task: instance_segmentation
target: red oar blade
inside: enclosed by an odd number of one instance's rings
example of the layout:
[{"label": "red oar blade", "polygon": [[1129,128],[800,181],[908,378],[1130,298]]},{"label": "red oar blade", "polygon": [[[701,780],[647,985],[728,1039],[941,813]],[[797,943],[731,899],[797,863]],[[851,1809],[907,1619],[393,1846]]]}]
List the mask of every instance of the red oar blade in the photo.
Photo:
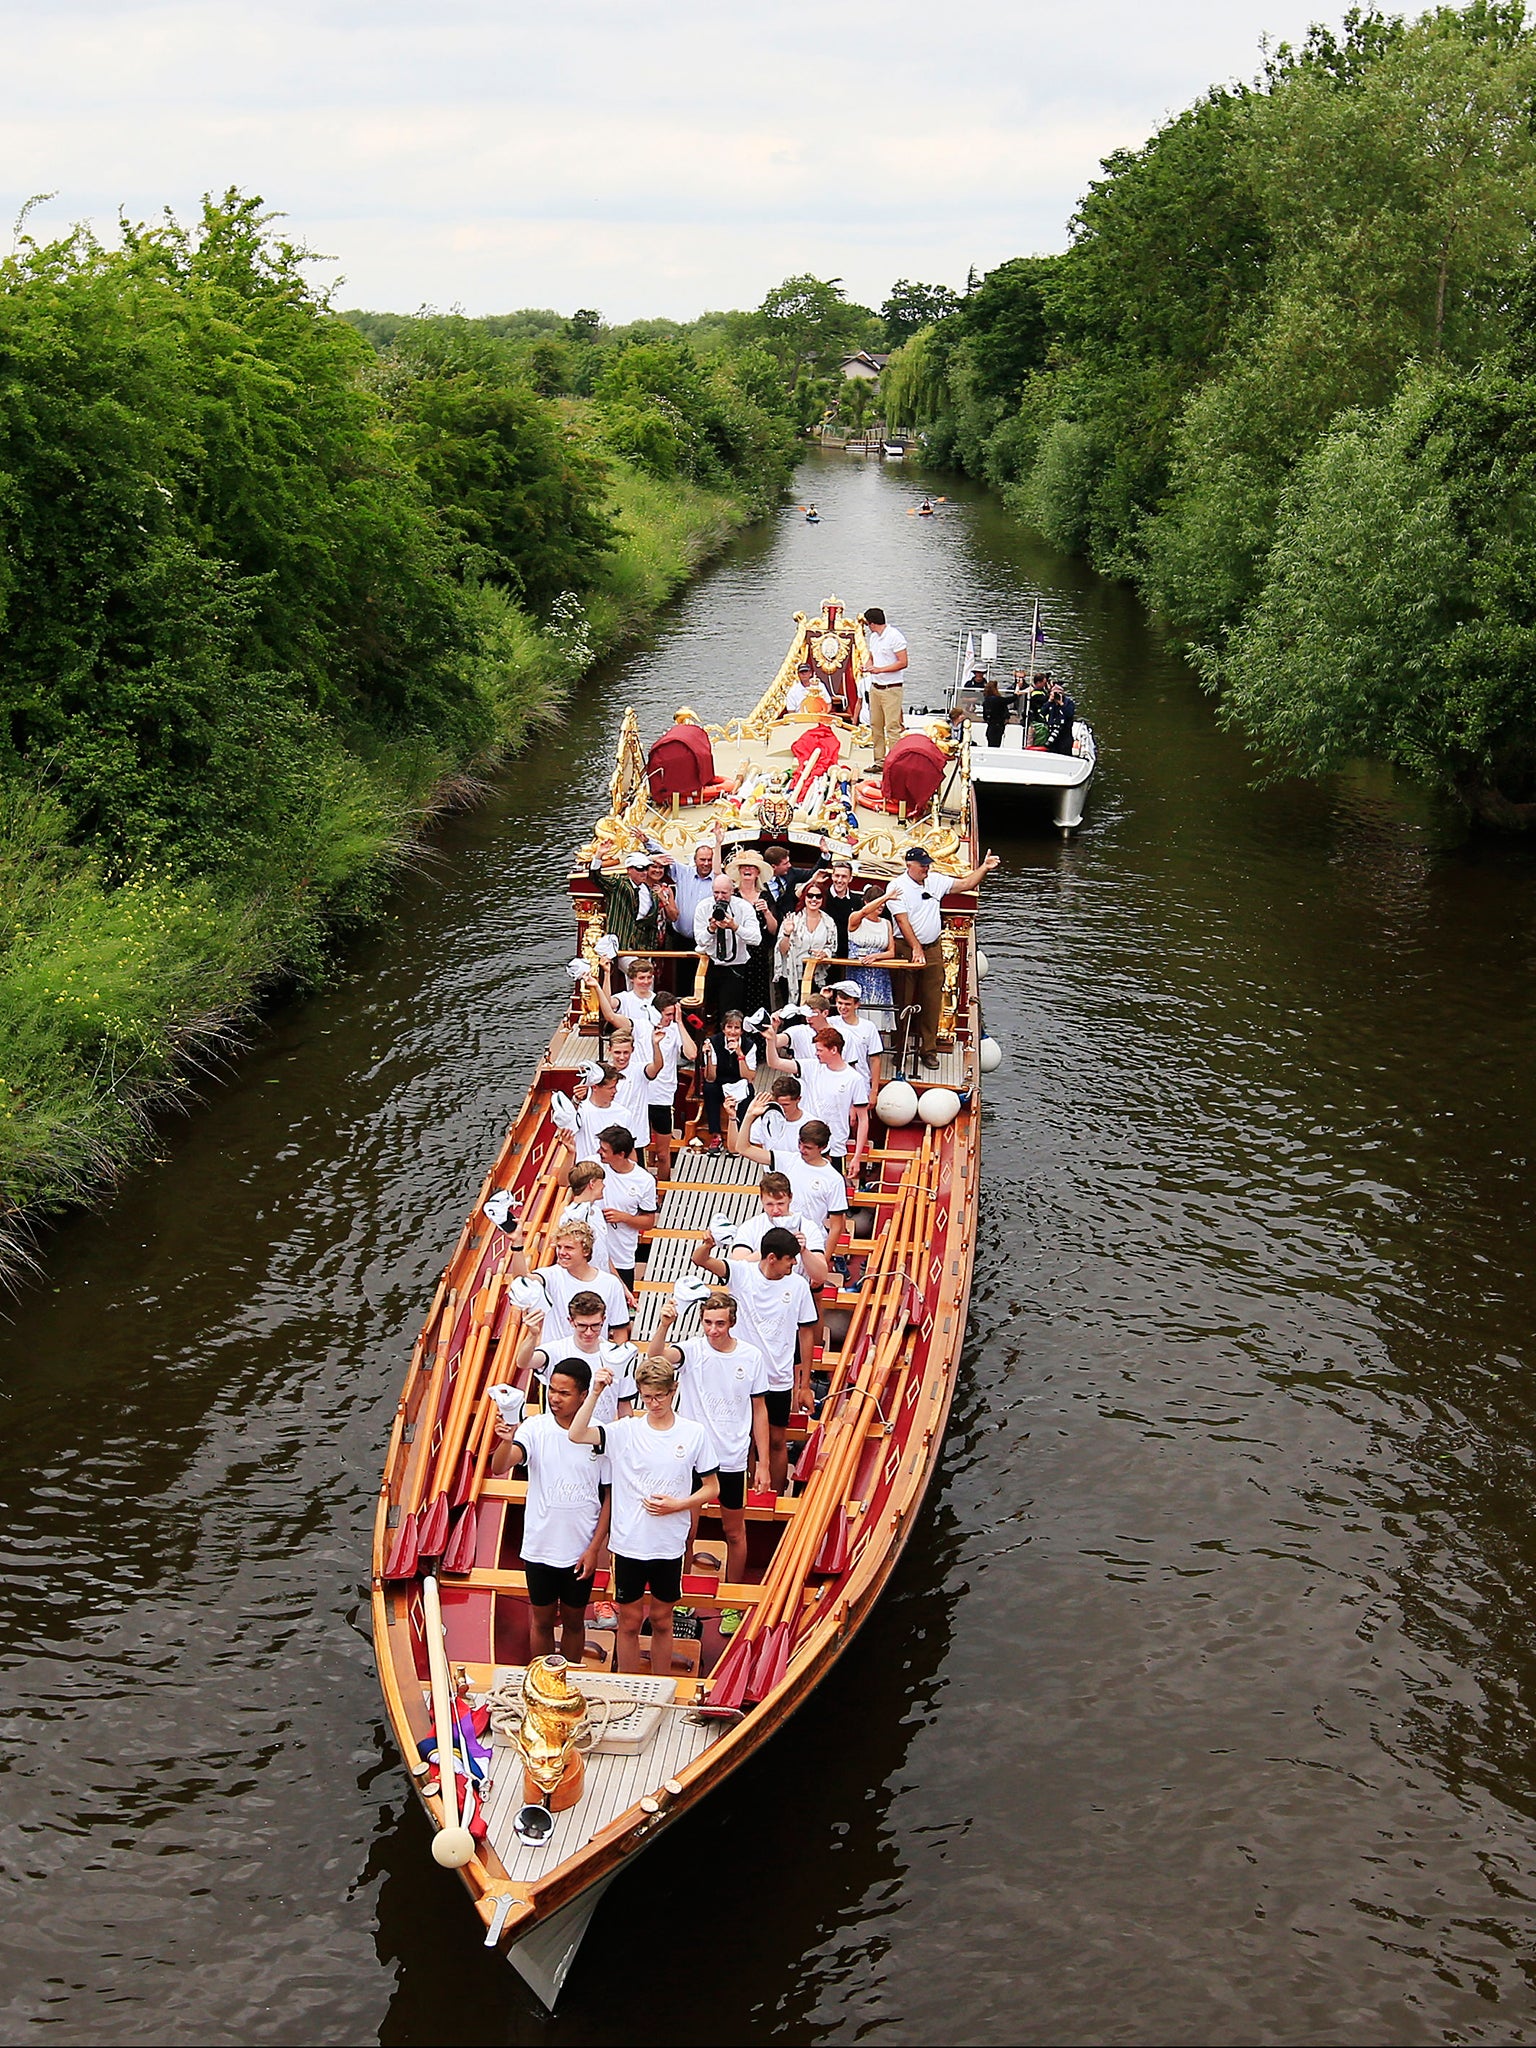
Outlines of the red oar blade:
[{"label": "red oar blade", "polygon": [[402,1516],[387,1558],[383,1575],[386,1580],[408,1580],[416,1577],[419,1567],[419,1552],[416,1516],[407,1514]]},{"label": "red oar blade", "polygon": [[418,1529],[418,1551],[421,1559],[441,1558],[448,1534],[449,1516],[447,1492],[440,1492],[428,1508],[421,1510]]},{"label": "red oar blade", "polygon": [[755,1645],[751,1637],[740,1629],[733,1639],[712,1676],[708,1705],[712,1710],[739,1711],[744,1701],[753,1663]]},{"label": "red oar blade", "polygon": [[849,1548],[847,1512],[840,1507],[827,1529],[811,1566],[811,1572],[821,1576],[839,1576],[847,1569]]},{"label": "red oar blade", "polygon": [[462,1574],[472,1570],[475,1560],[477,1533],[477,1510],[471,1505],[462,1514],[448,1541],[442,1556],[442,1571],[447,1574]]},{"label": "red oar blade", "polygon": [[475,1465],[470,1449],[467,1444],[460,1459],[453,1487],[450,1494],[450,1506],[454,1508],[462,1507],[470,1497],[473,1485]]},{"label": "red oar blade", "polygon": [[803,1484],[810,1479],[818,1465],[822,1436],[821,1426],[817,1424],[811,1429],[803,1443],[795,1465],[793,1476],[796,1481]]},{"label": "red oar blade", "polygon": [[748,1700],[760,1701],[773,1691],[787,1668],[790,1646],[788,1622],[778,1622],[765,1631],[746,1692]]}]

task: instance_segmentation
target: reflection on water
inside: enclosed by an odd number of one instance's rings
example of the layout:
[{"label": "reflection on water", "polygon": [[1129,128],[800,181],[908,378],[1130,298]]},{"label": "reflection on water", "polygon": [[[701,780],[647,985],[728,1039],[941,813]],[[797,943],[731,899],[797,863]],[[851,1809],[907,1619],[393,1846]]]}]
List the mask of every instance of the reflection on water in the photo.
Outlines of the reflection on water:
[{"label": "reflection on water", "polygon": [[[814,465],[818,528],[792,513],[746,541],[659,626],[653,646],[592,680],[565,731],[461,822],[326,995],[281,1015],[254,1054],[102,1216],[70,1224],[0,1342],[7,1452],[0,1488],[0,1758],[6,1790],[3,2035],[101,2041],[922,2041],[1521,2040],[1533,2033],[1532,1490],[1532,855],[1459,837],[1453,821],[1379,773],[1267,790],[1125,593],[1030,547],[994,507],[961,490],[928,522],[902,475],[841,460]],[[986,1185],[967,1366],[939,1484],[886,1601],[811,1707],[697,1816],[663,1837],[608,1895],[557,2021],[543,2021],[435,1865],[382,1735],[366,1635],[365,1554],[378,1462],[412,1328],[565,986],[558,874],[591,817],[625,703],[653,730],[683,701],[714,717],[746,704],[776,666],[792,613],[831,592],[884,606],[909,635],[919,682],[948,677],[957,619],[991,617],[1016,641],[1040,592],[1052,659],[1097,727],[1102,762],[1085,832],[1070,846],[988,825],[1005,866],[985,892],[988,1022],[1010,1055],[988,1091]]]}]

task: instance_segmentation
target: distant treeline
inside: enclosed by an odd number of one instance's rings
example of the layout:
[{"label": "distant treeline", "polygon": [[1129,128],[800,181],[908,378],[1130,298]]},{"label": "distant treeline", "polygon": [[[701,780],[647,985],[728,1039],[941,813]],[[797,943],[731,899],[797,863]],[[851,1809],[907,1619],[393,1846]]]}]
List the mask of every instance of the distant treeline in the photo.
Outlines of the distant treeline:
[{"label": "distant treeline", "polygon": [[1275,771],[1321,772],[1356,754],[1380,754],[1456,793],[1475,814],[1507,825],[1536,823],[1536,289],[1531,268],[1536,199],[1536,42],[1520,5],[1485,0],[1411,21],[1355,9],[1338,35],[1315,28],[1301,48],[1278,47],[1251,88],[1214,89],[1135,152],[1115,153],[1080,204],[1065,255],[1005,262],[894,355],[884,379],[885,408],[899,424],[926,431],[931,455],[999,488],[1021,516],[1055,544],[1131,581],[1192,643],[1203,675]]}]

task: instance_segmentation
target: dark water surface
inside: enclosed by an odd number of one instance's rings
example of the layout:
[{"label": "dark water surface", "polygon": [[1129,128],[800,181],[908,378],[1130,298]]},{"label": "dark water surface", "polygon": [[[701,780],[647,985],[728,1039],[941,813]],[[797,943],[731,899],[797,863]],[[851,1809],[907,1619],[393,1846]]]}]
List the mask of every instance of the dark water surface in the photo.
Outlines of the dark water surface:
[{"label": "dark water surface", "polygon": [[[0,1786],[5,1834],[0,2029],[7,2041],[324,2043],[1525,2041],[1536,2035],[1533,1277],[1532,858],[1517,850],[1460,844],[1414,795],[1371,775],[1266,792],[1126,594],[1031,548],[990,505],[963,495],[918,523],[912,481],[849,461],[808,466],[823,525],[787,513],[699,584],[644,652],[595,679],[567,730],[450,831],[330,992],[289,1012],[104,1214],[66,1227],[0,1341]],[[988,1022],[1011,1052],[990,1090],[976,1292],[963,1381],[940,1477],[889,1597],[812,1708],[698,1816],[669,1833],[607,1896],[555,2023],[485,1951],[456,1881],[437,1869],[383,1732],[366,1633],[366,1554],[380,1456],[414,1325],[559,1002],[572,939],[557,877],[594,813],[624,704],[652,731],[684,700],[713,717],[750,703],[778,663],[793,611],[828,592],[885,605],[910,636],[917,677],[947,674],[956,618],[987,615],[1017,632],[1042,591],[1054,658],[1098,726],[1102,768],[1081,839],[995,838],[1006,864],[984,895]]]}]

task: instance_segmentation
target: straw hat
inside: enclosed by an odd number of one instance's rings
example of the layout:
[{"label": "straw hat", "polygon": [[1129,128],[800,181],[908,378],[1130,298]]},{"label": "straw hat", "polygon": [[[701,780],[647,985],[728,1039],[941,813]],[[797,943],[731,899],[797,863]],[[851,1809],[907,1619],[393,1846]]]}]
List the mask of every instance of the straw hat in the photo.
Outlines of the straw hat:
[{"label": "straw hat", "polygon": [[737,869],[748,867],[754,868],[761,874],[769,873],[768,862],[755,850],[745,849],[736,853],[728,865]]}]

